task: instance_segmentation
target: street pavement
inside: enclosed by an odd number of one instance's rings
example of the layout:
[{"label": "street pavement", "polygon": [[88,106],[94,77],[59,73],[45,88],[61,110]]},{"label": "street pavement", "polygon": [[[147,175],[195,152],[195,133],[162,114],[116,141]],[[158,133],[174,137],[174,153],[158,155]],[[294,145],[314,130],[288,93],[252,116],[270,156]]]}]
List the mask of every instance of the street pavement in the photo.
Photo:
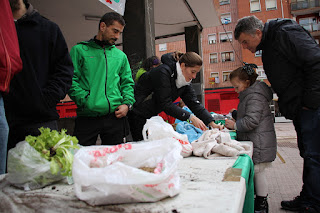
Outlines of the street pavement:
[{"label": "street pavement", "polygon": [[301,190],[302,184],[302,180],[303,160],[300,156],[297,144],[296,134],[292,122],[284,121],[279,123],[275,123],[275,127],[276,131],[278,146],[278,153],[281,157],[277,156],[271,167],[267,169],[267,174],[269,197],[268,201],[269,203],[269,213],[280,213],[291,212],[282,209],[280,204],[282,200],[290,200],[299,194]]}]

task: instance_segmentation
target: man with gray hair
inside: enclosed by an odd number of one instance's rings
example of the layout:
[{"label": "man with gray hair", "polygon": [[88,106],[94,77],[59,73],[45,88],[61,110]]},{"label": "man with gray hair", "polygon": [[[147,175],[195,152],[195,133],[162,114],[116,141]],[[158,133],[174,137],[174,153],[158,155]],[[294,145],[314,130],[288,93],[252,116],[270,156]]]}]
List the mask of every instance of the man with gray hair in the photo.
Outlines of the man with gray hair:
[{"label": "man with gray hair", "polygon": [[234,32],[235,37],[244,49],[247,49],[253,53],[262,49],[262,57],[263,67],[272,87],[279,97],[279,103],[280,111],[287,119],[292,119],[297,133],[298,145],[301,157],[304,159],[303,174],[303,184],[301,194],[291,201],[281,201],[281,207],[287,210],[303,212],[320,212],[320,50],[319,46],[309,32],[294,21],[290,19],[277,19],[264,24],[256,16],[250,16],[239,19]]}]

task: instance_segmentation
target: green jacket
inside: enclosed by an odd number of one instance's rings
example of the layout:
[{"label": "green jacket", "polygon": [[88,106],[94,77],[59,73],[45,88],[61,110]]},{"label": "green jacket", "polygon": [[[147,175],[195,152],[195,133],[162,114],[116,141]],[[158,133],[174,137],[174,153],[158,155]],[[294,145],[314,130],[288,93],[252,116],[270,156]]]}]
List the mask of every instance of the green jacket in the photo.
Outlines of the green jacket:
[{"label": "green jacket", "polygon": [[137,73],[135,78],[135,82],[139,82],[138,81],[141,75],[145,73],[147,71],[145,70],[146,69],[140,68]]},{"label": "green jacket", "polygon": [[114,46],[107,46],[103,48],[97,44],[93,40],[80,42],[71,49],[70,53],[74,66],[74,74],[69,94],[71,98],[77,105],[77,116],[89,116],[93,117],[105,115],[109,113],[113,113],[118,106],[124,104],[132,104],[135,102],[134,97],[134,83],[129,63],[126,55]]}]

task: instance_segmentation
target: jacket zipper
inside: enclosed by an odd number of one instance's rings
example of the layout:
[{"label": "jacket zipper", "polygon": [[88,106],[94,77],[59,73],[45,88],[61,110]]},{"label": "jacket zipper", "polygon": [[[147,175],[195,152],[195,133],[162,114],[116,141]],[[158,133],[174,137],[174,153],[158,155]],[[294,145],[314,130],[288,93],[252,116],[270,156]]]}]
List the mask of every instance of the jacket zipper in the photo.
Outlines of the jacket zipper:
[{"label": "jacket zipper", "polygon": [[109,99],[108,101],[107,92],[107,75],[108,71],[107,64],[108,66],[107,59],[105,48],[102,49],[104,49],[104,53],[106,64],[106,75],[105,90],[105,95],[108,102],[109,108],[109,114],[110,112],[110,107],[111,109],[110,103]]}]

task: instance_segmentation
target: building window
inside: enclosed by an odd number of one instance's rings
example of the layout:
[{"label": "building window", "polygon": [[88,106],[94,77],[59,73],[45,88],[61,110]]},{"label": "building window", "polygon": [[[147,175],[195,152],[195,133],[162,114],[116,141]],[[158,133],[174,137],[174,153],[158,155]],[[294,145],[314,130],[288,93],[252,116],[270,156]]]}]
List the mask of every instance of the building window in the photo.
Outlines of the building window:
[{"label": "building window", "polygon": [[275,0],[265,0],[266,6],[266,10],[276,10],[277,8],[277,1]]},{"label": "building window", "polygon": [[230,4],[230,0],[219,0],[220,5]]},{"label": "building window", "polygon": [[229,32],[225,33],[220,33],[220,43],[230,41],[232,41],[232,32]]},{"label": "building window", "polygon": [[221,23],[223,24],[227,24],[231,23],[231,14],[229,13],[227,14],[222,14],[221,17]]},{"label": "building window", "polygon": [[167,49],[167,43],[163,43],[165,44],[159,44],[159,51],[166,51]]},{"label": "building window", "polygon": [[209,44],[215,44],[216,42],[216,34],[211,34],[209,35],[208,36],[208,40]]},{"label": "building window", "polygon": [[219,73],[215,72],[211,72],[210,74],[209,83],[210,84],[220,83],[219,77]]},{"label": "building window", "polygon": [[262,50],[259,50],[255,52],[255,57],[261,57],[262,55]]},{"label": "building window", "polygon": [[256,12],[261,11],[261,9],[260,0],[250,0],[250,11],[252,12]]},{"label": "building window", "polygon": [[229,81],[229,76],[231,72],[232,71],[225,71],[227,72],[223,72],[223,82]]},{"label": "building window", "polygon": [[314,31],[318,31],[320,29],[318,23],[317,24],[317,19],[314,17],[309,17],[307,18],[303,18],[299,19],[299,24],[303,27],[310,32]]},{"label": "building window", "polygon": [[221,58],[222,62],[230,61],[234,61],[234,53],[232,52],[225,52],[221,53]]},{"label": "building window", "polygon": [[256,73],[259,75],[257,79],[259,80],[266,79],[267,79],[267,77],[265,73],[265,71],[264,71],[262,66],[258,66],[257,70],[256,68]]},{"label": "building window", "polygon": [[216,53],[211,53],[210,56],[210,63],[218,63],[218,54]]}]

